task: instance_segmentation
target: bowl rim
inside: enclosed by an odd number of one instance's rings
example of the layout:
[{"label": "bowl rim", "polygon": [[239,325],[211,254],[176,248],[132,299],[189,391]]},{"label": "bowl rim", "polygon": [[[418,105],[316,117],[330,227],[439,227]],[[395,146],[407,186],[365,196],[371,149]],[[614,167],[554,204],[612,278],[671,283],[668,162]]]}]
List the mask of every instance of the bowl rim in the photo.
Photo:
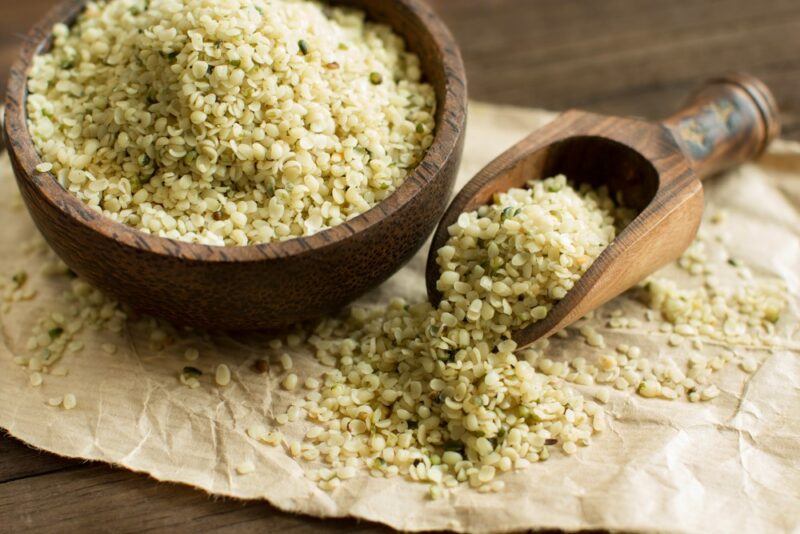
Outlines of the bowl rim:
[{"label": "bowl rim", "polygon": [[[52,173],[36,171],[36,167],[41,161],[26,122],[27,76],[34,57],[49,43],[54,24],[73,20],[83,9],[88,0],[62,0],[34,25],[27,34],[9,75],[5,100],[5,123],[3,128],[6,144],[18,181],[25,179],[50,206],[89,230],[120,245],[149,254],[171,257],[190,262],[257,262],[303,256],[345,241],[360,233],[374,228],[387,218],[397,213],[427,186],[437,179],[439,172],[454,157],[458,157],[458,147],[466,127],[466,76],[460,51],[451,33],[431,7],[423,0],[392,0],[414,18],[429,36],[439,53],[444,82],[443,94],[437,94],[437,102],[441,99],[434,139],[423,158],[393,193],[366,211],[349,220],[311,235],[267,243],[239,246],[198,244],[149,234],[110,218],[90,208],[60,185]],[[408,35],[400,34],[408,45]],[[337,3],[352,4],[346,0]]]}]

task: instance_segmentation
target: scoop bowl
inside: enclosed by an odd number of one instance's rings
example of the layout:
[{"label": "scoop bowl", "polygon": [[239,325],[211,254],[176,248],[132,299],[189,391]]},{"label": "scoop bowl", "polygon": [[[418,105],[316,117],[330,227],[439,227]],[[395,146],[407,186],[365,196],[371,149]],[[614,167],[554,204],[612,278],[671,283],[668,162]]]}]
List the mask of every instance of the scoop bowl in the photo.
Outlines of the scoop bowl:
[{"label": "scoop bowl", "polygon": [[529,181],[562,174],[575,183],[588,183],[594,187],[607,186],[611,195],[639,214],[616,237],[560,301],[554,304],[546,317],[513,333],[519,349],[562,329],[636,284],[664,265],[678,258],[694,239],[703,214],[703,189],[701,180],[760,155],[780,130],[777,108],[769,89],[757,79],[741,73],[710,80],[695,92],[681,111],[660,123],[574,111],[565,112],[550,123],[513,146],[477,174],[455,197],[435,232],[427,262],[426,280],[429,298],[436,305],[442,297],[437,288],[440,268],[436,262],[437,251],[449,238],[448,229],[462,213],[472,211],[491,202],[494,194],[515,187],[524,187]]}]

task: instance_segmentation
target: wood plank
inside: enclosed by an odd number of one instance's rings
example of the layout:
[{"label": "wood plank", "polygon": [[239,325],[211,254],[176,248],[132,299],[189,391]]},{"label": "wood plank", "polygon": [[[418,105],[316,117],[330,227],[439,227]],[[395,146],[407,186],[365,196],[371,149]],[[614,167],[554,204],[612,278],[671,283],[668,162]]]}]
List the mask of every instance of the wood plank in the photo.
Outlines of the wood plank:
[{"label": "wood plank", "polygon": [[[775,92],[783,114],[785,136],[800,139],[800,55],[797,50],[800,27],[800,4],[794,0],[703,0],[674,0],[670,2],[651,0],[430,0],[456,35],[461,46],[470,80],[470,93],[473,98],[502,103],[558,109],[577,107],[598,112],[659,118],[670,114],[696,84],[709,75],[734,70],[746,71],[763,78]],[[14,9],[0,20],[0,89],[3,85],[22,32],[56,0],[30,0],[14,5]]]},{"label": "wood plank", "polygon": [[[321,520],[282,512],[263,502],[244,502],[210,497],[203,492],[184,486],[157,482],[149,477],[95,463],[85,464],[71,461],[72,468],[0,483],[0,528],[13,525],[14,532],[92,532],[107,531],[113,525],[114,532],[140,532],[150,530],[165,530],[171,532],[248,532],[252,531],[311,532],[388,532],[386,528],[370,523],[347,520]],[[9,452],[19,458],[21,454],[14,448],[25,447],[6,435],[0,441],[3,446],[0,456]]]},{"label": "wood plank", "polygon": [[734,70],[746,71],[763,78],[775,93],[783,115],[785,135],[800,139],[800,57],[798,49],[800,30],[800,4],[794,0],[703,0],[675,0],[667,3],[654,0],[570,0],[430,0],[455,33],[465,59],[471,98],[493,102],[558,109],[575,107],[603,113],[661,118],[674,111],[692,88],[708,76]]},{"label": "wood plank", "polygon": [[0,483],[49,473],[62,470],[79,467],[81,463],[66,459],[34,449],[0,431]]}]

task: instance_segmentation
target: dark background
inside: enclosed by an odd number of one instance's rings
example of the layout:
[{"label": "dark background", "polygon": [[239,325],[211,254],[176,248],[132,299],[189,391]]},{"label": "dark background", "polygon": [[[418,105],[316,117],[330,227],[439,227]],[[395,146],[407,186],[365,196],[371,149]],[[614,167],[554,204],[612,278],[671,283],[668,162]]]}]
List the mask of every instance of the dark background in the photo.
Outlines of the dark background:
[{"label": "dark background", "polygon": [[[760,77],[773,89],[782,113],[785,137],[800,139],[800,0],[430,0],[451,28],[461,46],[467,68],[470,98],[491,102],[558,109],[577,107],[592,111],[657,119],[668,115],[678,107],[688,92],[705,78],[729,71],[745,71]],[[64,460],[35,451],[0,433],[0,530],[75,531],[140,531],[157,528],[204,531],[290,530],[299,532],[380,530],[378,526],[350,521],[323,521],[281,513],[263,503],[243,504],[227,500],[213,500],[187,487],[156,483],[147,477],[100,465]],[[55,0],[0,0],[0,87],[4,87],[7,71],[24,32]]]},{"label": "dark background", "polygon": [[[761,77],[774,91],[783,114],[785,136],[800,139],[800,0],[430,0],[455,34],[466,62],[471,98],[491,102],[542,107],[556,110],[577,107],[599,112],[655,118],[666,116],[681,103],[687,92],[704,78],[738,69]],[[0,0],[0,87],[4,86],[8,66],[13,59],[22,34],[55,0]]]}]

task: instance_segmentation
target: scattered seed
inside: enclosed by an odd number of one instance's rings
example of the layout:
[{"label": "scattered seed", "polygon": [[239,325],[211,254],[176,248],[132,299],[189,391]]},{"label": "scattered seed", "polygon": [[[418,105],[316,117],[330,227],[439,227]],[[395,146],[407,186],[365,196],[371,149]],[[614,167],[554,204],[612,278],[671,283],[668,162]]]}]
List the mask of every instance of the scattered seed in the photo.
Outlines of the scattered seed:
[{"label": "scattered seed", "polygon": [[236,466],[236,472],[240,475],[244,475],[249,474],[255,471],[255,466],[251,461],[247,460]]},{"label": "scattered seed", "polygon": [[215,376],[215,382],[220,386],[226,386],[230,383],[231,379],[231,373],[229,367],[225,364],[219,364],[216,369]]},{"label": "scattered seed", "polygon": [[64,409],[69,410],[75,408],[77,404],[77,400],[75,394],[69,393],[64,396],[63,401],[63,405]]},{"label": "scattered seed", "polygon": [[288,391],[293,391],[296,387],[298,382],[298,378],[296,374],[290,372],[285,378],[282,383],[282,386]]}]

